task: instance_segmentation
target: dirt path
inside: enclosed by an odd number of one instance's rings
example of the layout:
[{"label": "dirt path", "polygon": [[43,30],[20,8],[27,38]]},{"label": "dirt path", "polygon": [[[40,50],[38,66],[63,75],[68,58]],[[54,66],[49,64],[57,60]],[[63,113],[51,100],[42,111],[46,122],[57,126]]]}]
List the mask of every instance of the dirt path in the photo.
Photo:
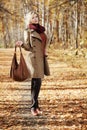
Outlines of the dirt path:
[{"label": "dirt path", "polygon": [[46,77],[43,81],[41,91],[39,97],[42,111],[43,109],[43,114],[36,117],[33,117],[30,112],[30,81],[22,82],[23,83],[13,82],[9,77],[9,73],[11,61],[13,53],[13,49],[0,49],[0,130],[87,130],[87,77],[86,79],[83,72],[87,72],[86,68],[84,70],[80,68],[74,68],[67,64],[63,62],[59,62],[58,60],[55,61],[53,56],[49,56],[49,60],[51,72],[51,76],[50,77]]}]

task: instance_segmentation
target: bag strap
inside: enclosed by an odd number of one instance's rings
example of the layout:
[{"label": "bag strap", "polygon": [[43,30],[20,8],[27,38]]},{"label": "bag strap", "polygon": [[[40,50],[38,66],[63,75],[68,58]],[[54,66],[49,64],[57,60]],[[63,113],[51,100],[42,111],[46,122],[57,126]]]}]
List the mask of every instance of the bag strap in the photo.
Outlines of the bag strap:
[{"label": "bag strap", "polygon": [[[21,46],[19,47],[20,49],[20,53],[22,53]],[[15,46],[15,54],[16,52],[17,46]]]}]

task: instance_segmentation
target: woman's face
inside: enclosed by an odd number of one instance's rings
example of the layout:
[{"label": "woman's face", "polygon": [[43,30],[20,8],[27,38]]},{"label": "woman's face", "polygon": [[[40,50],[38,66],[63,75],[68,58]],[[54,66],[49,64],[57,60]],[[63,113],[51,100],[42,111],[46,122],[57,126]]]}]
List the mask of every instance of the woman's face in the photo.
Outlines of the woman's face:
[{"label": "woman's face", "polygon": [[38,15],[36,14],[34,14],[31,19],[31,23],[36,24],[38,24],[39,20],[38,19]]}]

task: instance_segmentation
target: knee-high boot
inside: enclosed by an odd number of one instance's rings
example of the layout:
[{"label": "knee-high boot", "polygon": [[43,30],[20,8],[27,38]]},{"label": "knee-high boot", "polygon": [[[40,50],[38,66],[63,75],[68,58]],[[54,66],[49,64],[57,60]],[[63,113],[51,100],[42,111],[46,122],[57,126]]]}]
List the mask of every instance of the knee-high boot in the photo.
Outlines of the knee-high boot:
[{"label": "knee-high boot", "polygon": [[39,94],[41,85],[41,78],[32,78],[31,85],[31,99],[32,103],[31,108],[35,108],[33,109],[39,108],[38,99]]}]

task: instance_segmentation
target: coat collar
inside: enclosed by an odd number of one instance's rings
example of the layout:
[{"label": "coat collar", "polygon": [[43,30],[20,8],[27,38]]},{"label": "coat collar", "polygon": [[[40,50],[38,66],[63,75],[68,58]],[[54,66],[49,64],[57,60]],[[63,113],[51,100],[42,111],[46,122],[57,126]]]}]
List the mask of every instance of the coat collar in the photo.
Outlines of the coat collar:
[{"label": "coat collar", "polygon": [[30,32],[31,32],[31,36],[36,38],[42,41],[42,40],[39,33],[38,34],[35,30],[31,29]]}]

